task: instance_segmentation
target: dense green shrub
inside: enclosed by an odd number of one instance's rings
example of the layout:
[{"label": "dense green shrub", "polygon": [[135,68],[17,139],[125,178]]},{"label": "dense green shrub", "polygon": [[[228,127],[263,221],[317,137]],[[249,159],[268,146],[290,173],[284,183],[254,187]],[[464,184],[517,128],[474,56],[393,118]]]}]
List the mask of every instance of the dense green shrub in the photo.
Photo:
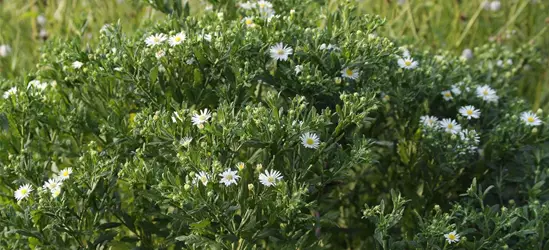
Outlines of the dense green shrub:
[{"label": "dense green shrub", "polygon": [[[353,3],[341,3],[335,14],[320,8],[301,12],[315,1],[276,1],[247,9],[246,5],[223,12],[212,12],[198,19],[175,13],[165,21],[127,38],[117,25],[106,25],[101,31],[101,43],[96,47],[81,48],[78,41],[53,41],[43,55],[37,70],[22,81],[5,82],[5,97],[0,103],[2,128],[1,141],[0,219],[3,225],[0,247],[54,249],[64,246],[75,248],[154,249],[204,248],[337,249],[439,249],[446,248],[485,249],[514,248],[543,249],[548,245],[547,222],[549,216],[547,180],[549,159],[547,117],[541,110],[530,114],[528,105],[516,96],[516,82],[527,64],[534,65],[538,62],[536,49],[528,46],[513,52],[494,46],[478,47],[474,63],[441,51],[436,53],[404,48],[374,33],[384,25],[379,17],[358,15]],[[462,237],[450,242],[445,240],[452,231]]]}]

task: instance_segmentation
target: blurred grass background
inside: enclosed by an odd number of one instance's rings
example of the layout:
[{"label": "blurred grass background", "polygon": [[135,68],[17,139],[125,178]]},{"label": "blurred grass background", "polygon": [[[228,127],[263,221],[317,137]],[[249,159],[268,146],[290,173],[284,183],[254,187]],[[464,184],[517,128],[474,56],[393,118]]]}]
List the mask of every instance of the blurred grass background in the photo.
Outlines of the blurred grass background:
[{"label": "blurred grass background", "polygon": [[[419,49],[447,49],[458,55],[466,48],[474,48],[489,43],[495,43],[513,48],[527,43],[541,48],[540,52],[544,58],[548,58],[549,44],[549,0],[508,0],[500,1],[500,9],[492,8],[495,1],[477,0],[356,0],[364,13],[376,14],[386,18],[387,22],[380,35],[399,40],[412,47]],[[0,45],[5,44],[11,46],[11,54],[5,57],[0,57],[0,77],[11,78],[22,76],[34,67],[40,55],[40,47],[47,39],[80,36],[85,43],[93,44],[97,39],[99,31],[104,24],[120,21],[124,31],[130,33],[144,24],[163,16],[160,12],[154,10],[143,1],[137,0],[28,0],[22,1],[0,0]],[[545,65],[533,67],[526,77],[517,82],[520,91],[535,107],[549,108],[549,60],[545,60]],[[204,11],[205,3],[201,0],[197,11]],[[39,16],[43,16],[46,21],[42,26]],[[333,6],[336,2],[348,0],[329,0]],[[199,0],[194,0],[194,7]]]}]

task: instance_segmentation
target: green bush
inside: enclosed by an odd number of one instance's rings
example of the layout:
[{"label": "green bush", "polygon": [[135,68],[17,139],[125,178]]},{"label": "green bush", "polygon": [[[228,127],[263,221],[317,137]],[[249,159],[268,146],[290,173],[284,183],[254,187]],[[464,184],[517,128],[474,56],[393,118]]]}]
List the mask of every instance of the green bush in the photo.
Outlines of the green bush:
[{"label": "green bush", "polygon": [[378,17],[358,14],[354,3],[341,3],[333,14],[313,1],[279,1],[249,8],[220,3],[216,10],[227,8],[226,12],[210,12],[199,18],[186,16],[182,8],[161,7],[173,14],[163,22],[126,37],[118,25],[104,25],[98,46],[81,48],[79,40],[50,42],[36,71],[22,80],[5,82],[4,98],[0,103],[1,120],[0,217],[3,226],[0,247],[11,249],[103,248],[118,249],[204,249],[441,249],[445,248],[490,249],[511,248],[544,249],[549,243],[546,233],[549,216],[547,179],[549,162],[548,119],[541,109],[529,114],[529,105],[517,97],[516,80],[521,78],[526,66],[540,63],[536,47],[528,46],[512,51],[493,45],[477,48],[475,61],[468,61],[443,51],[435,53],[397,46],[398,42],[374,35],[385,23]]}]

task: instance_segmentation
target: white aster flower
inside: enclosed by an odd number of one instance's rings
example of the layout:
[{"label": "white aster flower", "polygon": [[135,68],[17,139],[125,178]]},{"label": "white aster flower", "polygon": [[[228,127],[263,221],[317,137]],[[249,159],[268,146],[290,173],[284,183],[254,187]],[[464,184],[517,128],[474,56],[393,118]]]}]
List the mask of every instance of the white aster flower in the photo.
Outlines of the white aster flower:
[{"label": "white aster flower", "polygon": [[497,96],[496,91],[491,88],[487,85],[485,85],[477,87],[476,92],[477,96],[483,99],[484,101],[489,102],[497,102],[499,97]]},{"label": "white aster flower", "polygon": [[170,46],[174,47],[182,43],[186,40],[186,35],[182,32],[181,32],[169,38],[169,42]]},{"label": "white aster flower", "polygon": [[273,7],[272,3],[271,3],[267,1],[261,0],[257,2],[257,7],[260,9],[272,9]]},{"label": "white aster flower", "polygon": [[411,57],[409,50],[405,47],[399,47],[399,50],[402,51],[402,56],[403,58],[407,58]]},{"label": "white aster flower", "polygon": [[296,65],[295,67],[295,71],[296,75],[300,74],[302,72],[303,68],[303,66],[301,65]]},{"label": "white aster flower", "polygon": [[249,28],[252,28],[256,26],[256,25],[253,20],[253,17],[246,17],[242,19],[243,23]]},{"label": "white aster flower", "polygon": [[212,38],[212,35],[210,34],[200,34],[202,35],[198,35],[198,38],[202,40],[207,40],[205,41],[211,42]]},{"label": "white aster flower", "polygon": [[26,184],[21,186],[14,192],[14,196],[18,202],[28,197],[33,190],[32,186],[30,184]]},{"label": "white aster flower", "polygon": [[480,116],[481,112],[473,106],[472,105],[468,105],[460,108],[459,111],[460,114],[470,120],[472,118],[478,119]]},{"label": "white aster flower", "polygon": [[188,147],[192,141],[193,139],[192,137],[188,136],[185,137],[180,140],[180,144],[185,147]]},{"label": "white aster flower", "polygon": [[200,114],[194,114],[191,120],[192,120],[193,125],[201,125],[206,122],[211,118],[211,114],[207,108],[200,111]]},{"label": "white aster flower", "polygon": [[83,63],[79,61],[75,61],[72,63],[72,67],[75,69],[80,69],[83,65]]},{"label": "white aster flower", "polygon": [[206,172],[202,171],[197,174],[194,181],[195,184],[199,182],[203,184],[205,187],[208,184],[209,180],[210,179],[208,174]]},{"label": "white aster flower", "polygon": [[454,95],[459,96],[461,94],[461,90],[460,90],[459,86],[454,85],[450,88],[452,89],[450,90]]},{"label": "white aster flower", "polygon": [[238,180],[240,177],[239,175],[238,177],[237,171],[234,171],[230,169],[226,170],[222,173],[218,175],[221,177],[221,181],[219,181],[225,185],[225,186],[229,186],[233,184],[235,184],[236,185]]},{"label": "white aster flower", "polygon": [[318,135],[314,133],[307,132],[303,134],[302,134],[300,138],[303,146],[307,148],[310,148],[315,149],[319,147],[320,141]]},{"label": "white aster flower", "polygon": [[60,188],[62,184],[62,181],[58,179],[52,178],[50,179],[44,183],[43,187],[46,189],[52,190],[58,188]]},{"label": "white aster flower", "polygon": [[429,127],[433,127],[438,124],[438,118],[434,116],[421,116],[420,118],[420,122],[425,126]]},{"label": "white aster flower", "polygon": [[146,38],[145,41],[146,45],[150,47],[153,47],[161,44],[165,41],[167,40],[167,36],[165,34],[161,33],[157,33]]},{"label": "white aster flower", "polygon": [[453,99],[452,92],[447,90],[446,91],[442,91],[441,94],[442,95],[444,100],[449,101],[451,101]]},{"label": "white aster flower", "polygon": [[236,164],[236,168],[241,171],[245,168],[245,163],[243,162],[239,162]]},{"label": "white aster flower", "polygon": [[355,80],[358,79],[360,71],[358,70],[353,69],[349,68],[344,68],[346,69],[341,70],[342,77],[351,79]]},{"label": "white aster flower", "polygon": [[252,10],[250,9],[255,8],[256,4],[249,1],[242,3],[239,4],[239,6],[243,9],[248,10]]},{"label": "white aster flower", "polygon": [[398,64],[401,68],[406,69],[414,69],[418,66],[418,62],[413,60],[413,58],[407,57],[403,58],[399,58],[398,60]]},{"label": "white aster flower", "polygon": [[71,174],[73,173],[72,168],[69,167],[69,168],[64,169],[59,172],[57,178],[57,179],[61,181],[69,179]]},{"label": "white aster flower", "polygon": [[287,46],[285,46],[282,42],[270,47],[270,54],[272,58],[276,60],[280,60],[284,61],[288,60],[289,55],[293,54],[293,50],[291,47]]},{"label": "white aster flower", "polygon": [[12,87],[5,92],[3,93],[3,97],[4,99],[8,99],[10,96],[15,95],[16,95],[18,91],[17,87],[13,86],[15,87]]},{"label": "white aster flower", "polygon": [[264,185],[267,186],[272,186],[276,185],[276,182],[280,181],[283,177],[279,171],[274,170],[268,171],[270,170],[266,170],[265,172],[260,174],[259,177],[260,182]]},{"label": "white aster flower", "polygon": [[521,113],[521,119],[526,125],[531,126],[537,126],[541,125],[542,121],[539,119],[537,115],[530,111],[525,112]]},{"label": "white aster flower", "polygon": [[461,125],[458,124],[455,120],[447,118],[448,119],[443,119],[439,124],[441,128],[445,130],[445,132],[449,133],[456,134],[461,130]]},{"label": "white aster flower", "polygon": [[58,188],[52,189],[51,188],[50,192],[53,198],[57,198],[60,194],[61,193],[61,189],[59,186]]},{"label": "white aster flower", "polygon": [[455,232],[457,231],[452,231],[452,232],[445,234],[444,235],[444,236],[449,244],[455,243],[459,242],[460,238],[460,235]]},{"label": "white aster flower", "polygon": [[492,1],[490,4],[490,10],[495,12],[496,11],[500,10],[501,6],[501,2],[499,1]]}]

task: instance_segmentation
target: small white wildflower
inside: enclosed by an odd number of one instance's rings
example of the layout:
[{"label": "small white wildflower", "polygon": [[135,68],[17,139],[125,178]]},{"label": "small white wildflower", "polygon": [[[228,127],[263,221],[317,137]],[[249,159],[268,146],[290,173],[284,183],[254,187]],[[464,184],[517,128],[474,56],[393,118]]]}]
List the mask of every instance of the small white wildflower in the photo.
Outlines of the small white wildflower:
[{"label": "small white wildflower", "polygon": [[57,177],[56,177],[57,179],[62,181],[65,180],[69,179],[71,174],[73,173],[72,168],[69,167],[69,168],[64,169],[59,172]]},{"label": "small white wildflower", "polygon": [[211,118],[211,114],[207,108],[205,109],[200,111],[200,114],[194,114],[191,120],[192,120],[193,125],[201,125],[206,122]]},{"label": "small white wildflower", "polygon": [[318,135],[314,133],[307,132],[303,134],[302,134],[300,138],[304,147],[314,149],[318,148],[320,144],[320,141]]},{"label": "small white wildflower", "polygon": [[14,192],[14,196],[18,202],[28,197],[33,190],[32,186],[30,184],[26,184],[21,186]]},{"label": "small white wildflower", "polygon": [[277,183],[276,182],[280,181],[283,177],[279,171],[274,170],[268,171],[270,170],[266,170],[265,172],[260,174],[259,177],[260,182],[264,185],[267,186],[273,186]]},{"label": "small white wildflower", "polygon": [[461,58],[462,58],[466,60],[471,60],[473,57],[473,53],[471,49],[467,48],[462,51]]},{"label": "small white wildflower", "polygon": [[164,50],[160,50],[155,53],[155,57],[158,59],[160,59],[165,56],[166,52]]},{"label": "small white wildflower", "polygon": [[230,169],[227,169],[222,173],[218,175],[221,177],[221,181],[219,181],[225,185],[225,186],[229,186],[233,184],[235,184],[236,185],[238,180],[240,177],[239,175],[238,177],[237,171],[234,171]]},{"label": "small white wildflower", "polygon": [[492,1],[490,4],[490,10],[496,12],[494,11],[499,11],[501,7],[501,2],[499,1]]},{"label": "small white wildflower", "polygon": [[243,162],[239,162],[236,164],[236,168],[240,171],[242,171],[245,167],[245,163]]},{"label": "small white wildflower", "polygon": [[459,96],[461,93],[461,89],[460,91],[459,85],[454,85],[450,88],[452,89],[450,90],[455,96]]},{"label": "small white wildflower", "polygon": [[270,54],[272,58],[276,60],[280,60],[284,61],[288,60],[289,55],[293,54],[293,50],[291,47],[287,46],[285,46],[282,42],[270,47]]},{"label": "small white wildflower", "polygon": [[16,86],[15,86],[13,87],[12,87],[3,93],[3,98],[6,99],[10,98],[10,96],[15,95],[17,94],[18,90]]},{"label": "small white wildflower", "polygon": [[453,134],[457,134],[461,129],[461,125],[458,124],[455,120],[447,118],[448,119],[443,119],[439,124],[441,128],[445,130],[445,132]]},{"label": "small white wildflower", "polygon": [[261,0],[257,2],[257,7],[260,9],[272,9],[273,7],[272,3],[271,3],[267,1]]},{"label": "small white wildflower", "polygon": [[418,68],[418,62],[413,60],[413,58],[407,57],[403,58],[399,58],[398,60],[398,64],[401,68],[408,69],[415,69],[417,66]]},{"label": "small white wildflower", "polygon": [[41,14],[37,16],[36,20],[38,24],[42,26],[45,25],[47,21],[46,17],[42,14]]},{"label": "small white wildflower", "polygon": [[473,106],[472,105],[468,105],[460,108],[459,111],[460,114],[470,120],[472,118],[478,119],[480,116],[481,112]]},{"label": "small white wildflower", "polygon": [[425,126],[429,127],[433,127],[438,124],[438,118],[434,116],[421,116],[420,118],[420,122]]},{"label": "small white wildflower", "polygon": [[180,144],[185,147],[189,147],[190,143],[192,142],[193,138],[189,136],[187,136],[185,137],[180,140]]},{"label": "small white wildflower", "polygon": [[209,180],[210,179],[208,174],[206,172],[202,171],[197,174],[194,181],[195,184],[199,182],[203,184],[205,187],[208,184]]},{"label": "small white wildflower", "polygon": [[497,102],[499,97],[497,96],[496,91],[491,88],[487,85],[485,85],[477,87],[476,92],[477,97],[479,97],[483,99],[484,101],[489,102]]},{"label": "small white wildflower", "polygon": [[256,4],[252,2],[248,1],[247,2],[241,3],[239,5],[242,9],[249,10],[251,10],[253,7],[254,9]]},{"label": "small white wildflower", "polygon": [[453,97],[451,91],[445,90],[447,91],[442,91],[441,94],[442,95],[444,100],[449,101],[453,100]]},{"label": "small white wildflower", "polygon": [[198,35],[199,39],[206,40],[206,41],[211,42],[212,38],[212,35],[210,34],[200,34],[202,35]]},{"label": "small white wildflower", "polygon": [[295,74],[297,75],[301,73],[303,69],[303,66],[301,65],[296,65],[295,68]]},{"label": "small white wildflower", "polygon": [[43,187],[46,189],[52,190],[58,188],[60,188],[62,184],[62,181],[58,179],[54,178],[52,178],[50,179],[44,183]]},{"label": "small white wildflower", "polygon": [[348,68],[344,68],[341,72],[342,77],[352,79],[354,80],[358,79],[360,71],[355,69]]},{"label": "small white wildflower", "polygon": [[182,43],[186,40],[186,36],[185,33],[181,32],[180,32],[175,35],[169,38],[169,42],[170,46],[174,47]]},{"label": "small white wildflower", "polygon": [[254,22],[253,17],[246,17],[242,19],[243,23],[247,26],[245,27],[252,28],[253,28],[257,25]]},{"label": "small white wildflower", "polygon": [[445,234],[444,235],[444,236],[449,244],[455,243],[459,242],[460,238],[460,235],[455,232],[457,231],[452,231],[452,232]]},{"label": "small white wildflower", "polygon": [[50,192],[53,198],[57,198],[60,194],[61,193],[61,189],[59,186],[58,188],[52,189],[51,188]]},{"label": "small white wildflower", "polygon": [[79,61],[75,61],[72,63],[72,67],[75,69],[80,69],[83,65],[83,63]]},{"label": "small white wildflower", "polygon": [[165,41],[167,40],[167,36],[165,34],[161,33],[157,33],[146,38],[145,41],[146,45],[150,47],[153,47],[161,44]]},{"label": "small white wildflower", "polygon": [[525,112],[521,113],[521,119],[526,125],[531,126],[537,126],[541,125],[542,121],[539,119],[537,115],[530,111]]}]

